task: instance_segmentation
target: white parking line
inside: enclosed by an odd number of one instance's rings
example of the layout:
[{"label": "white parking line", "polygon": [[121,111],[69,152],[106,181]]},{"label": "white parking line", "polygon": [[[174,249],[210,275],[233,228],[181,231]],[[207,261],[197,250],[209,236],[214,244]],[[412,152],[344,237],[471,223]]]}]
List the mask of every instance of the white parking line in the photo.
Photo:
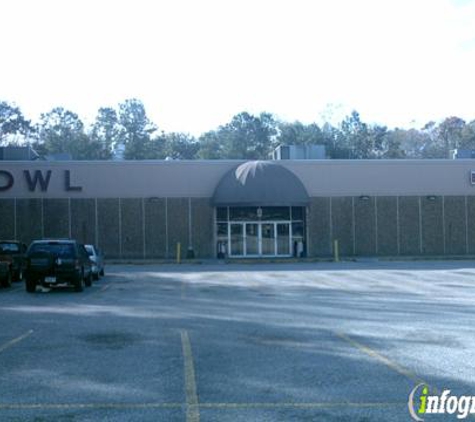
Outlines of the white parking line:
[{"label": "white parking line", "polygon": [[[200,403],[196,406],[205,409],[283,409],[287,408],[308,409],[337,408],[341,409],[348,408],[384,408],[391,407],[406,406],[408,402],[300,402],[290,402],[245,403]],[[30,410],[65,409],[178,409],[183,407],[183,403],[175,403],[171,402],[169,403],[0,403],[0,410]]]},{"label": "white parking line", "polygon": [[420,379],[415,373],[384,356],[367,346],[351,338],[347,335],[343,333],[339,332],[333,332],[336,336],[348,343],[357,349],[383,364],[392,370],[404,376],[418,385],[420,383],[427,384],[425,381]]},{"label": "white parking line", "polygon": [[190,341],[187,330],[181,330],[181,336],[183,353],[184,363],[185,386],[186,400],[186,405],[187,409],[186,414],[186,422],[199,422],[200,418],[198,397],[197,392],[193,359]]},{"label": "white parking line", "polygon": [[112,286],[109,284],[101,288],[99,292],[101,293],[104,292],[110,288]]},{"label": "white parking line", "polygon": [[273,403],[267,402],[269,403],[201,403],[198,405],[202,408],[211,409],[283,409],[287,408],[308,409],[335,408],[343,409],[345,408],[382,408],[389,407],[406,406],[408,402],[300,402],[283,402],[281,403],[277,402]]},{"label": "white parking line", "polygon": [[111,286],[111,284],[107,284],[100,287],[94,284],[90,290],[85,290],[84,293],[85,293],[79,300],[82,302],[87,301],[91,298],[95,299],[99,298],[101,294],[108,290]]},{"label": "white parking line", "polygon": [[33,330],[28,330],[27,332],[20,336],[14,339],[7,342],[0,346],[0,353],[11,347],[16,344],[28,337],[33,333]]},{"label": "white parking line", "polygon": [[[301,409],[346,408],[375,408],[375,409],[388,407],[407,406],[406,402],[402,403],[394,402],[334,402],[282,403],[200,403],[198,406],[204,409],[281,409],[289,408]],[[178,409],[184,406],[182,403],[0,403],[0,410],[4,410],[67,409]]]},{"label": "white parking line", "polygon": [[180,403],[56,403],[2,403],[0,406],[0,410],[29,410],[42,409],[40,410],[49,409],[171,409],[181,408],[183,405]]}]

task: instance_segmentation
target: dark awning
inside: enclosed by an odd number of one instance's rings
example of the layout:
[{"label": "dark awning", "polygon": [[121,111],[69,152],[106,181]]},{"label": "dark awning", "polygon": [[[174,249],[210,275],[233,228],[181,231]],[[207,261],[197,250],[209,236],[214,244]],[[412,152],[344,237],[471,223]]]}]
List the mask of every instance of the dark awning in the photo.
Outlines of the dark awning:
[{"label": "dark awning", "polygon": [[309,198],[305,188],[302,183],[294,173],[282,166],[274,162],[268,161],[251,161],[240,165],[236,168],[228,172],[221,180],[215,190],[212,200],[213,206],[306,206],[309,202]]}]

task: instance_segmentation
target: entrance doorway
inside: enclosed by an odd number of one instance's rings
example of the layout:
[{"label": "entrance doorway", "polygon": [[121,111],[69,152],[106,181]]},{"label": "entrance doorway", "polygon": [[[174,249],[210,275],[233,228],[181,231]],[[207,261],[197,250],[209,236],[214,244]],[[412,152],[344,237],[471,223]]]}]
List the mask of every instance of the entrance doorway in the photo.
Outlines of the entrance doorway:
[{"label": "entrance doorway", "polygon": [[218,257],[267,257],[284,257],[299,256],[297,245],[304,245],[304,207],[298,207],[233,207],[217,208],[217,251]]},{"label": "entrance doorway", "polygon": [[292,247],[291,242],[292,237],[291,232],[291,221],[283,222],[260,222],[230,223],[230,257],[248,257],[271,256],[269,257],[281,256],[286,257],[291,256]]}]

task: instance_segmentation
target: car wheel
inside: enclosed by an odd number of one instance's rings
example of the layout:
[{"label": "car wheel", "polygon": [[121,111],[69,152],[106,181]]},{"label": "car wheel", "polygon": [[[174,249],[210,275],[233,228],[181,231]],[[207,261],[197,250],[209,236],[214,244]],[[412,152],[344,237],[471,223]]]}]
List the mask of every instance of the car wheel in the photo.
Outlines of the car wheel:
[{"label": "car wheel", "polygon": [[2,280],[1,285],[2,283],[2,287],[7,288],[11,287],[12,283],[12,275],[11,271],[9,271],[6,276],[4,280]]},{"label": "car wheel", "polygon": [[26,278],[25,284],[26,290],[29,293],[33,293],[36,291],[36,287],[37,283],[35,279]]},{"label": "car wheel", "polygon": [[92,285],[92,274],[90,271],[88,275],[85,279],[85,286],[87,287],[91,287]]},{"label": "car wheel", "polygon": [[75,291],[77,292],[81,292],[84,290],[85,286],[85,282],[83,273],[76,279],[75,286]]}]

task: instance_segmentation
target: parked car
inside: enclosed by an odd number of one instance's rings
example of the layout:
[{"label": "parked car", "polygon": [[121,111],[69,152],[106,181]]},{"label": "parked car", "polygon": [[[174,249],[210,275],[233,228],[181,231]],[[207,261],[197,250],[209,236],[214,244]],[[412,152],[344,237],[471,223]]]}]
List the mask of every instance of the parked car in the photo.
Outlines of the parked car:
[{"label": "parked car", "polygon": [[105,268],[104,257],[102,251],[97,247],[93,245],[87,244],[85,246],[86,250],[92,263],[92,272],[94,280],[99,280],[99,277],[105,275],[105,271],[104,266]]},{"label": "parked car", "polygon": [[13,281],[18,281],[22,280],[23,276],[23,272],[25,265],[25,254],[27,247],[25,244],[18,241],[12,240],[0,240],[0,262],[7,262],[11,266],[12,276]]},{"label": "parked car", "polygon": [[26,258],[25,281],[27,292],[35,292],[37,285],[41,285],[45,287],[54,287],[63,285],[72,286],[79,292],[83,291],[85,286],[91,286],[92,282],[92,265],[87,252],[84,246],[75,240],[67,239],[51,239],[47,240],[37,240],[32,242],[27,251]]},{"label": "parked car", "polygon": [[12,274],[12,270],[11,266],[8,262],[4,261],[0,261],[0,283],[1,287],[3,287],[7,288],[11,286],[13,276]]}]

